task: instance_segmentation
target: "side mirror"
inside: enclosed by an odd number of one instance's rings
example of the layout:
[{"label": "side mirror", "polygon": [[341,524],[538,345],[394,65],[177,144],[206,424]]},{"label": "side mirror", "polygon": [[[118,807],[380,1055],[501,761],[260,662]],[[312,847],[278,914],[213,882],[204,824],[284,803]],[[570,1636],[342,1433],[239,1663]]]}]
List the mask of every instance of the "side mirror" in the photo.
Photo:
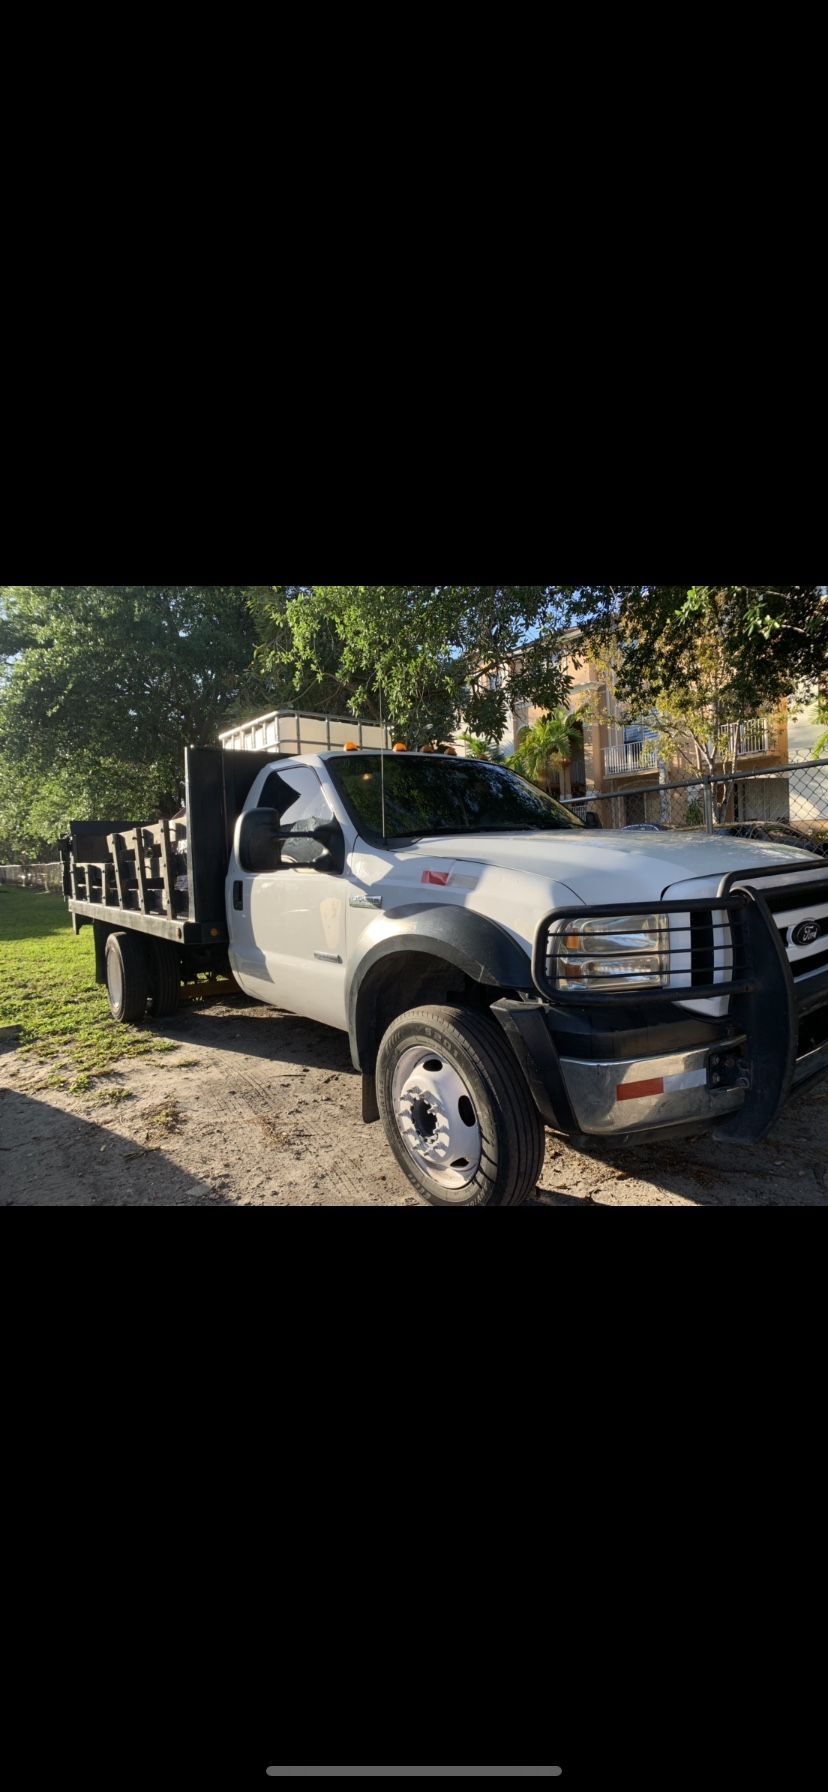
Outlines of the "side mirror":
[{"label": "side mirror", "polygon": [[341,827],[337,821],[321,823],[311,830],[280,828],[277,835],[280,849],[280,866],[284,868],[301,867],[338,874],[344,870],[345,858],[345,842]]},{"label": "side mirror", "polygon": [[[249,872],[274,871],[300,865],[323,871],[342,873],[345,860],[345,842],[341,827],[333,820],[308,830],[284,828],[278,811],[271,808],[259,808],[248,812],[241,818],[238,837],[238,856],[242,868]],[[324,850],[314,853],[307,847],[291,853],[290,848],[296,842],[315,843]]]},{"label": "side mirror", "polygon": [[313,862],[316,869],[341,874],[345,867],[345,838],[340,824],[333,819],[330,823],[323,823],[316,827],[307,838],[319,843],[326,850]]}]

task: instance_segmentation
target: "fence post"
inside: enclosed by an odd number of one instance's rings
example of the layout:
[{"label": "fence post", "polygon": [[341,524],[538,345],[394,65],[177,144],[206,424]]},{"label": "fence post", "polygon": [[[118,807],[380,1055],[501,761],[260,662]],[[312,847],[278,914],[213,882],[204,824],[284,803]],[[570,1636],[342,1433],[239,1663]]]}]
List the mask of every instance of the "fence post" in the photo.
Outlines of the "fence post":
[{"label": "fence post", "polygon": [[708,775],[703,778],[703,793],[705,824],[707,833],[712,835],[714,831],[714,813],[712,783],[712,778]]}]

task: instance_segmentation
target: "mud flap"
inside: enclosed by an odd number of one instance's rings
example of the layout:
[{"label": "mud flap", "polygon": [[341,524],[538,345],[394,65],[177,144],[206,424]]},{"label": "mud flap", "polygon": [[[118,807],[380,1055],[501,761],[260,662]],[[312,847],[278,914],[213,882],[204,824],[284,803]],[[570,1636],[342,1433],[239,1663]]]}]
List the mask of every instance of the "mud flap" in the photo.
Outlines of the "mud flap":
[{"label": "mud flap", "polygon": [[376,1089],[376,1078],[374,1072],[362,1072],[362,1118],[364,1123],[369,1124],[380,1120]]}]

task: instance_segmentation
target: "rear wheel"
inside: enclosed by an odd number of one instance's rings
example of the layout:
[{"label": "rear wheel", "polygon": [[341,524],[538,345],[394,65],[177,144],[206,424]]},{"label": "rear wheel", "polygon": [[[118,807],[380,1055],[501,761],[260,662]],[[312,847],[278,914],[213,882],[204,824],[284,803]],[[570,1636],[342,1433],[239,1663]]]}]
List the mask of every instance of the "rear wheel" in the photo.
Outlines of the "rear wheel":
[{"label": "rear wheel", "polygon": [[110,933],[106,941],[106,983],[110,1010],[113,1020],[135,1024],[144,1018],[148,995],[148,956],[143,939],[133,932],[121,931]]},{"label": "rear wheel", "polygon": [[180,972],[178,950],[171,942],[152,939],[148,945],[149,1012],[154,1020],[175,1013],[179,1007],[180,993]]},{"label": "rear wheel", "polygon": [[487,1017],[465,1009],[437,1007],[409,1011],[393,1023],[381,1042],[377,1065],[378,1102],[386,1133],[398,1162],[414,1186],[433,1206],[518,1205],[531,1194],[541,1173],[545,1148],[545,1130],[523,1075],[497,1025]]}]

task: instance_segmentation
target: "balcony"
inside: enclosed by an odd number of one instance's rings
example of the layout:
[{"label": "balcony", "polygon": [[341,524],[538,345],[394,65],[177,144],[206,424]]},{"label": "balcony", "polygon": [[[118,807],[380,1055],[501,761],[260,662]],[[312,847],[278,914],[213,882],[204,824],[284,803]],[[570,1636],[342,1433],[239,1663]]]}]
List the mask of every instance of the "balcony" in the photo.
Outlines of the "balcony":
[{"label": "balcony", "polygon": [[735,744],[737,755],[741,757],[768,754],[777,751],[777,730],[772,720],[754,719],[731,729],[731,752]]},{"label": "balcony", "polygon": [[[651,739],[631,741],[604,749],[603,768],[605,777],[652,775],[658,771],[658,742]],[[758,718],[728,728],[727,751],[728,760],[735,754],[738,758],[755,757],[774,754],[779,749],[779,735],[774,719]],[[673,777],[687,777],[686,771],[673,770]],[[665,747],[665,759],[671,759],[669,748]]]},{"label": "balcony", "polygon": [[604,749],[604,772],[606,776],[631,775],[656,772],[658,768],[657,742],[652,739],[638,742],[628,742],[619,747],[609,747]]}]

